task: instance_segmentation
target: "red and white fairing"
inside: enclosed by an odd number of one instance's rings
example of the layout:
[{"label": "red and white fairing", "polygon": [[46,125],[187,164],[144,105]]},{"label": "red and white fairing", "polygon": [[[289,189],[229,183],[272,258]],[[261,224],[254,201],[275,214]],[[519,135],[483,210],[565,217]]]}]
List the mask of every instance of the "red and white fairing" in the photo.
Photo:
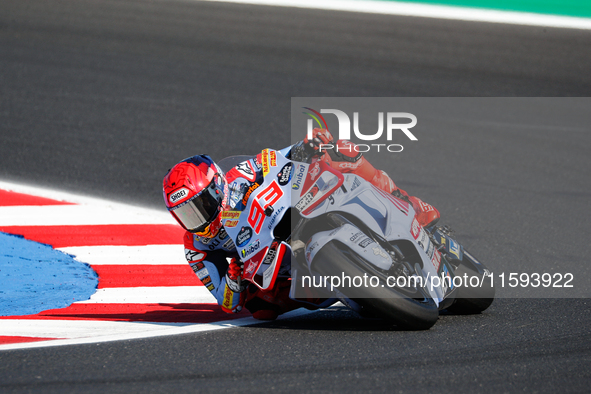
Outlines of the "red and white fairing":
[{"label": "red and white fairing", "polygon": [[[432,278],[439,276],[441,261],[441,255],[415,217],[415,212],[410,204],[376,187],[354,174],[343,174],[333,169],[322,161],[310,164],[297,163],[295,168],[292,192],[295,206],[304,217],[313,218],[329,212],[346,212],[360,219],[371,228],[378,231],[383,238],[389,241],[396,240],[409,240],[415,245],[423,263],[422,272],[429,284],[428,288],[434,300],[439,303],[444,297],[444,290],[436,279],[434,283]],[[372,255],[371,261],[380,269],[387,269],[391,263],[386,251],[375,243],[356,243],[350,241],[359,230],[352,226],[346,225],[336,230],[319,232],[313,236],[306,246],[306,259],[310,265],[315,255],[324,245],[333,240],[338,240],[349,246],[360,255]],[[300,173],[308,176],[297,177]]]},{"label": "red and white fairing", "polygon": [[241,172],[240,176],[253,183],[258,178],[251,174],[251,170],[261,171],[263,175],[262,182],[259,186],[251,190],[241,210],[231,211],[225,211],[223,215],[224,225],[227,232],[234,241],[238,255],[244,264],[244,279],[248,280],[263,290],[272,288],[276,279],[284,256],[291,253],[289,245],[276,239],[273,231],[290,207],[291,201],[291,186],[290,181],[293,171],[293,164],[278,151],[265,149],[257,158],[240,163],[237,167]]}]

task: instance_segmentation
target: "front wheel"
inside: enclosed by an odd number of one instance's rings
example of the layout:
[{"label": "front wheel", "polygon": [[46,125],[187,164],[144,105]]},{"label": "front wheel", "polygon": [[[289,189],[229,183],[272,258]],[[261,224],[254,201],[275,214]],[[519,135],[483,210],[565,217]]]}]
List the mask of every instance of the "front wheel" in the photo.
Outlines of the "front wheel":
[{"label": "front wheel", "polygon": [[316,255],[312,264],[312,269],[322,275],[334,276],[333,275],[355,278],[360,278],[369,275],[380,278],[377,286],[363,286],[348,290],[338,289],[345,297],[352,299],[363,308],[366,314],[382,318],[391,321],[401,328],[413,330],[427,330],[436,323],[439,314],[437,306],[434,301],[422,287],[407,289],[396,289],[387,285],[387,275],[365,260],[342,244],[332,241],[325,245]]},{"label": "front wheel", "polygon": [[449,260],[453,266],[457,267],[454,271],[455,276],[478,277],[482,284],[481,286],[463,286],[458,288],[455,301],[451,306],[447,308],[447,311],[454,314],[478,314],[485,310],[492,304],[495,294],[495,290],[490,281],[485,278],[490,274],[489,270],[473,256],[469,252],[464,251],[462,260],[455,259]]}]

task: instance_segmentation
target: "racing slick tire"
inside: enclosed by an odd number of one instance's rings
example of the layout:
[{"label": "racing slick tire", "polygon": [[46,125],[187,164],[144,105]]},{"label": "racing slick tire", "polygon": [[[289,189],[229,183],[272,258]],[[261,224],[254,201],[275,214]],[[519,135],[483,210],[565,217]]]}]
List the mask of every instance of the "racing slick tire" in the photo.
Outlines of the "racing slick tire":
[{"label": "racing slick tire", "polygon": [[464,251],[462,260],[453,259],[449,262],[453,265],[457,267],[454,271],[455,276],[478,277],[482,284],[481,286],[463,286],[458,288],[455,301],[451,306],[447,308],[447,312],[453,314],[478,314],[485,310],[492,304],[495,294],[495,290],[491,283],[486,277],[491,274],[489,270],[473,256],[469,252]]},{"label": "racing slick tire", "polygon": [[439,314],[437,305],[425,289],[421,287],[411,288],[394,288],[387,285],[387,274],[383,272],[339,242],[331,241],[318,251],[312,263],[312,269],[322,275],[343,275],[351,277],[375,276],[379,278],[379,284],[375,286],[364,286],[346,289],[339,288],[338,292],[344,296],[353,300],[363,308],[361,314],[384,319],[395,323],[398,327],[409,330],[426,330],[430,328],[437,322]]}]

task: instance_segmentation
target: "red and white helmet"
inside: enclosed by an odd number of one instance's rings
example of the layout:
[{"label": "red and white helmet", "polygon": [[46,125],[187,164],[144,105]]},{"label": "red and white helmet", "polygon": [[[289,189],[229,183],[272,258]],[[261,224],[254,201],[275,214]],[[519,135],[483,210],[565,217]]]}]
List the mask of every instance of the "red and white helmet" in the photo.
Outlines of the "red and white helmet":
[{"label": "red and white helmet", "polygon": [[168,210],[183,228],[200,236],[215,237],[222,226],[221,219],[221,212],[226,208],[228,189],[227,183],[222,171],[208,155],[198,155],[183,160],[169,170],[163,181],[163,196]]}]

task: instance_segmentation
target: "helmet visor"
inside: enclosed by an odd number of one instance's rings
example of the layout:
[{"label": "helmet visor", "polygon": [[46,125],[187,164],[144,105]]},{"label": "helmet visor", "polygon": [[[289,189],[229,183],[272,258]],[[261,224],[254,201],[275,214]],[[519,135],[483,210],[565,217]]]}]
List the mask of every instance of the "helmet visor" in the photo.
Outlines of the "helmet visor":
[{"label": "helmet visor", "polygon": [[199,232],[204,230],[220,212],[224,195],[223,181],[219,182],[221,185],[216,184],[215,178],[202,192],[183,204],[173,208],[170,211],[184,228],[191,232]]}]

